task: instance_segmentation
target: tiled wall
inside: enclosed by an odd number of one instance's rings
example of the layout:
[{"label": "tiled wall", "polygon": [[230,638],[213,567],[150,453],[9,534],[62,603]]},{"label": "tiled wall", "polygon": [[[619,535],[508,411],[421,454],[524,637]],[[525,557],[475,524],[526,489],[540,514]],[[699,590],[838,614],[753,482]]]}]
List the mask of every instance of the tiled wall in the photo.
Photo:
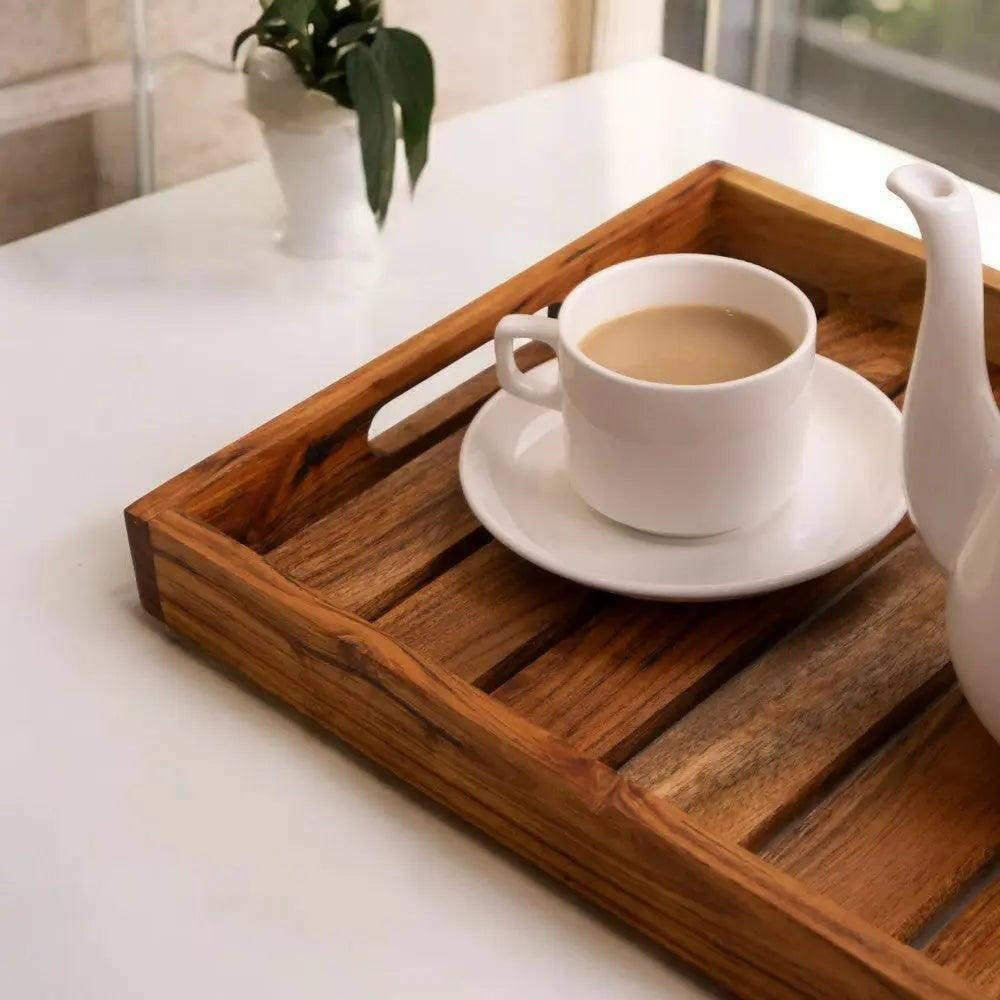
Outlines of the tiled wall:
[{"label": "tiled wall", "polygon": [[[387,19],[424,34],[437,59],[440,118],[497,101],[583,70],[590,0],[387,0]],[[262,147],[255,123],[243,112],[241,77],[205,64],[227,65],[230,40],[241,25],[256,16],[258,0],[147,0],[149,39],[154,55],[165,56],[186,49],[198,58],[173,58],[158,67],[155,96],[156,180],[161,188],[261,155]],[[0,242],[5,242],[130,197],[135,183],[132,114],[127,92],[111,105],[77,117],[61,117],[53,111],[51,91],[39,90],[37,114],[56,119],[0,131]],[[126,59],[130,53],[125,0],[0,0],[5,29],[0,35],[0,86],[45,78],[55,72]],[[4,91],[0,88],[0,126],[3,121]]]}]

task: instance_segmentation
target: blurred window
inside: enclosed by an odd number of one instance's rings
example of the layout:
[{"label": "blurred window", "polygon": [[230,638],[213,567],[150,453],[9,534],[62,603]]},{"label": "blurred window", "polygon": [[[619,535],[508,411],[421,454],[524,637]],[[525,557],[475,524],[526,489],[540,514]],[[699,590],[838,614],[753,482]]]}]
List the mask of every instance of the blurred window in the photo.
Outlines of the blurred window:
[{"label": "blurred window", "polygon": [[973,180],[1000,190],[1000,147],[995,138],[1000,130],[1000,0],[667,0],[664,52],[701,68],[940,163]]}]

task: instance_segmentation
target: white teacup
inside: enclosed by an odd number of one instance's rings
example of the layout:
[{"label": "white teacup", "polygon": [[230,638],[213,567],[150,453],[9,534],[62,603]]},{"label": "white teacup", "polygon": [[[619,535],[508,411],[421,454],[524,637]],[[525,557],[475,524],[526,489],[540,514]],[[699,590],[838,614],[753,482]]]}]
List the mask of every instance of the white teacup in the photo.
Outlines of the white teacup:
[{"label": "white teacup", "polygon": [[[731,258],[694,254],[648,256],[611,266],[581,282],[565,299],[558,320],[526,315],[508,315],[496,326],[495,343],[499,380],[504,389],[521,399],[561,411],[564,420],[568,471],[572,486],[589,506],[618,522],[652,533],[699,537],[753,525],[777,511],[790,499],[800,476],[809,411],[809,389],[815,356],[816,316],[809,299],[792,283],[765,268]],[[774,324],[795,346],[791,354],[770,368],[738,380],[702,385],[677,385],[649,382],[618,374],[592,361],[579,350],[582,337],[601,323],[643,309],[689,303],[737,309]],[[545,389],[516,368],[513,339],[522,337],[545,342],[558,352],[559,383]]]}]

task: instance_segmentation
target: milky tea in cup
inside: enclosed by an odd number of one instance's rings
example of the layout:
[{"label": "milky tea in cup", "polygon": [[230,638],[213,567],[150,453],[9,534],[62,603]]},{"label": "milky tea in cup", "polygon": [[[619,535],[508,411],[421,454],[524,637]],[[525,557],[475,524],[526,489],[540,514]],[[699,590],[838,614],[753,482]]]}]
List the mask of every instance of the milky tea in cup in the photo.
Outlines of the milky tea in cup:
[{"label": "milky tea in cup", "polygon": [[710,305],[695,304],[661,306],[629,313],[601,323],[583,337],[580,343],[580,351],[598,364],[620,374],[646,381],[679,385],[701,385],[735,380],[763,371],[779,363],[791,354],[795,346],[777,326],[743,311]]}]

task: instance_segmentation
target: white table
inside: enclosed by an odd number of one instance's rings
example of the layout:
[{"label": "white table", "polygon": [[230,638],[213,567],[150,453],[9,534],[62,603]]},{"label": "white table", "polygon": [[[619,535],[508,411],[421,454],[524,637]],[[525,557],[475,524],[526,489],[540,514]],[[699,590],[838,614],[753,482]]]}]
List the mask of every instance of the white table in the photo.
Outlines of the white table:
[{"label": "white table", "polygon": [[[443,124],[433,136],[432,160],[413,209],[393,212],[380,276],[362,266],[295,261],[274,252],[270,241],[279,201],[268,166],[246,166],[128,204],[0,250],[0,369],[3,375],[0,607],[3,611],[3,692],[0,698],[0,987],[9,998],[406,998],[691,997],[711,995],[652,949],[413,796],[356,757],[235,685],[175,643],[138,610],[119,510],[179,470],[708,158],[724,158],[900,228],[914,229],[904,209],[883,189],[883,177],[905,154],[661,60],[655,60],[562,85]],[[977,189],[987,261],[1000,264],[1000,196]]]}]

